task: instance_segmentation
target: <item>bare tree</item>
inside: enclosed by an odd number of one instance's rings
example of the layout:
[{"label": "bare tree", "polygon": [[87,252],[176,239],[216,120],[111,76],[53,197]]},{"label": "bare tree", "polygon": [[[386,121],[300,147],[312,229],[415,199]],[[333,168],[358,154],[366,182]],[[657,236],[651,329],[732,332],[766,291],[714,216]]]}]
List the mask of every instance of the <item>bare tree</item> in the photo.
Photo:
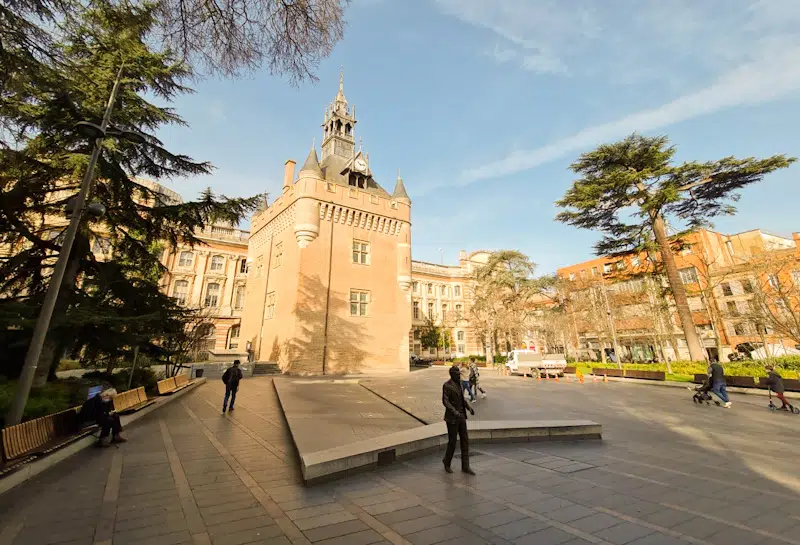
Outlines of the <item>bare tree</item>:
[{"label": "bare tree", "polygon": [[751,303],[744,315],[757,329],[767,349],[767,331],[771,330],[773,335],[781,339],[790,339],[800,346],[800,260],[793,250],[788,252],[779,252],[763,254],[753,267],[755,279]]},{"label": "bare tree", "polygon": [[345,25],[343,13],[350,0],[159,0],[163,44],[182,54],[186,59],[198,61],[214,72],[232,76],[242,69],[254,69],[265,66],[274,74],[287,75],[293,84],[306,79],[315,80],[314,71],[320,61],[331,53],[335,45],[343,36]]}]

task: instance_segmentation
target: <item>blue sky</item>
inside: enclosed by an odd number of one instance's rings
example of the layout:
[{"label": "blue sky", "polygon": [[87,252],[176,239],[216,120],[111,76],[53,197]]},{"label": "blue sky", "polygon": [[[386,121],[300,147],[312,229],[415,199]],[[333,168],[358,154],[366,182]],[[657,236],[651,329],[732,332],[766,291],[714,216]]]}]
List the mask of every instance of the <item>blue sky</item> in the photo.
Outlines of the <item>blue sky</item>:
[{"label": "blue sky", "polygon": [[[413,258],[439,263],[441,247],[446,263],[456,263],[459,250],[515,248],[529,254],[543,273],[591,258],[597,234],[553,222],[555,205],[573,179],[567,167],[579,154],[601,143],[623,138],[635,130],[647,134],[667,134],[678,148],[678,160],[708,160],[728,156],[800,155],[800,3],[795,0],[603,0],[354,0],[346,14],[348,25],[344,39],[318,70],[319,83],[293,87],[265,72],[236,80],[206,80],[196,84],[196,94],[181,98],[174,104],[191,128],[167,128],[160,133],[169,148],[212,163],[218,168],[211,176],[172,182],[169,186],[190,198],[206,186],[230,196],[246,196],[265,191],[279,193],[285,159],[303,160],[315,137],[319,148],[324,108],[336,94],[340,66],[344,66],[345,94],[358,113],[357,137],[362,137],[377,181],[391,191],[399,167],[413,202]],[[716,221],[717,230],[730,233],[759,228],[782,236],[800,230],[796,165],[743,192],[736,216]]]}]

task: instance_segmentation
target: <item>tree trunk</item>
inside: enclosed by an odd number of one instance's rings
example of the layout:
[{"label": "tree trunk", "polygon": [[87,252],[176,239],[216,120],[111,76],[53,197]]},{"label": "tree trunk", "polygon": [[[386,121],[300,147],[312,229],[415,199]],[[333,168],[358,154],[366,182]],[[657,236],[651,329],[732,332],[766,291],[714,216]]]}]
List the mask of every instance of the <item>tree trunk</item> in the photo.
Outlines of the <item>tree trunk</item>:
[{"label": "tree trunk", "polygon": [[680,278],[674,256],[672,253],[666,233],[666,228],[663,218],[658,214],[652,214],[652,225],[655,237],[659,246],[667,277],[676,305],[679,318],[689,350],[691,361],[707,361],[706,354],[701,343],[694,324],[684,286]]}]

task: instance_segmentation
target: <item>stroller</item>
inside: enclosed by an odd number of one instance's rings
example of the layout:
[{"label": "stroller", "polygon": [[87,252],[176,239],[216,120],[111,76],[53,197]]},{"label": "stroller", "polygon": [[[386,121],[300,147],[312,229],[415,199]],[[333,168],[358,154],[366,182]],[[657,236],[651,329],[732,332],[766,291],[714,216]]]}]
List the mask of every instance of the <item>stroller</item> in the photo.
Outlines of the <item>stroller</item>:
[{"label": "stroller", "polygon": [[717,405],[720,406],[720,401],[712,398],[711,391],[711,378],[707,376],[703,383],[695,388],[688,387],[688,389],[694,391],[693,399],[694,403],[699,404],[705,403],[710,405],[712,401]]}]

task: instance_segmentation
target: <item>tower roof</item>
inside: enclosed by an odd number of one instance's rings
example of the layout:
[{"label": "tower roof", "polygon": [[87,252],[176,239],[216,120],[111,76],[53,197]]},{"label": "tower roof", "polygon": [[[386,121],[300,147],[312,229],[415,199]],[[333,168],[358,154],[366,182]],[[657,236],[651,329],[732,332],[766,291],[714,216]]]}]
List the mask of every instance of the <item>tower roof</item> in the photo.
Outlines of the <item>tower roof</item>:
[{"label": "tower roof", "polygon": [[321,176],[323,175],[322,171],[320,167],[318,158],[315,146],[312,146],[304,163],[300,170],[301,172],[306,171],[311,171],[320,175]]},{"label": "tower roof", "polygon": [[404,199],[410,202],[410,198],[408,194],[404,185],[403,180],[398,169],[398,174],[396,184],[392,196],[395,199]]}]

